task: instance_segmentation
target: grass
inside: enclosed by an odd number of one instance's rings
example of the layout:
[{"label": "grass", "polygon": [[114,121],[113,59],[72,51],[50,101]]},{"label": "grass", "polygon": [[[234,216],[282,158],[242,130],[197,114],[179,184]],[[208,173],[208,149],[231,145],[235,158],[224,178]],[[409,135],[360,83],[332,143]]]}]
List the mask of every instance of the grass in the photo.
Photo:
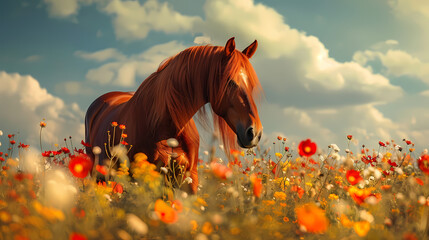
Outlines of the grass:
[{"label": "grass", "polygon": [[90,176],[84,155],[78,153],[78,149],[67,154],[66,147],[59,151],[45,152],[45,157],[31,156],[28,152],[26,145],[10,144],[7,153],[2,153],[2,168],[0,176],[0,239],[199,239],[378,239],[427,239],[429,235],[429,181],[427,152],[416,155],[411,142],[404,142],[405,148],[401,148],[394,142],[380,143],[380,148],[375,150],[361,149],[356,153],[349,150],[341,151],[335,144],[316,152],[316,145],[309,140],[295,149],[289,148],[288,140],[278,137],[270,150],[257,149],[247,152],[231,151],[232,159],[227,165],[212,152],[198,166],[200,183],[198,193],[193,195],[171,187],[191,183],[173,164],[162,170],[147,162],[144,154],[138,155],[130,165],[127,158],[119,154],[111,158],[121,162],[120,168],[116,170],[100,166],[97,170],[98,176],[107,175],[112,179],[106,183],[96,183],[96,178]]}]

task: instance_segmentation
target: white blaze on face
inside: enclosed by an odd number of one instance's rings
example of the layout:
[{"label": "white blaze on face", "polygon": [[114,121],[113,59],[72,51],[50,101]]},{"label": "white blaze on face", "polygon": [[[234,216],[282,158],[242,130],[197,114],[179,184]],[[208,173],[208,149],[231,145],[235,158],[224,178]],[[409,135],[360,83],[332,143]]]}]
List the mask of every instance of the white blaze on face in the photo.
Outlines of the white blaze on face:
[{"label": "white blaze on face", "polygon": [[246,86],[247,88],[248,86],[248,77],[244,70],[245,69],[241,69],[240,71],[240,75],[242,79]]}]

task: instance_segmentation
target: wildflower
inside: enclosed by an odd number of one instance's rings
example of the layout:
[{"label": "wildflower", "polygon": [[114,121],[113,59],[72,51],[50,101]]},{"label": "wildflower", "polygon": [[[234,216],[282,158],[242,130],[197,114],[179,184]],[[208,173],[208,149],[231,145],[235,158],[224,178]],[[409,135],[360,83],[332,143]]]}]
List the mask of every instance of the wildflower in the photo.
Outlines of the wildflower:
[{"label": "wildflower", "polygon": [[87,237],[85,235],[78,233],[74,232],[70,234],[69,239],[72,240],[87,240]]},{"label": "wildflower", "polygon": [[106,167],[101,165],[97,165],[96,168],[96,172],[97,170],[100,174],[105,175],[107,174],[107,169]]},{"label": "wildflower", "polygon": [[296,185],[295,185],[291,187],[291,191],[295,192],[297,193],[299,198],[301,199],[305,192],[306,191],[302,188]]},{"label": "wildflower", "polygon": [[418,184],[422,186],[424,185],[423,179],[422,181],[420,178],[415,178],[415,179],[417,183]]},{"label": "wildflower", "polygon": [[349,218],[344,214],[343,213],[340,217],[340,221],[343,226],[349,228],[353,227],[354,223],[353,221],[349,220]]},{"label": "wildflower", "polygon": [[429,155],[425,154],[426,155],[422,155],[418,160],[418,166],[422,172],[423,172],[427,175],[429,175]]},{"label": "wildflower", "polygon": [[289,151],[289,147],[286,147],[284,148],[287,153]]},{"label": "wildflower", "polygon": [[2,210],[1,212],[0,210],[0,221],[4,223],[7,223],[11,221],[12,220],[12,216],[6,211]]},{"label": "wildflower", "polygon": [[263,187],[262,183],[262,179],[258,178],[254,175],[251,175],[254,177],[251,178],[253,183],[253,193],[256,197],[260,197],[260,196],[262,192]]},{"label": "wildflower", "polygon": [[101,148],[97,146],[95,146],[95,148],[94,146],[92,150],[93,154],[97,155],[101,154]]},{"label": "wildflower", "polygon": [[357,234],[361,237],[365,237],[370,229],[370,223],[367,221],[361,221],[359,222],[354,223],[353,228]]},{"label": "wildflower", "polygon": [[17,142],[14,140],[10,140],[10,144],[13,145]]},{"label": "wildflower", "polygon": [[330,194],[328,198],[332,200],[338,200],[339,198],[339,196],[335,194]]},{"label": "wildflower", "polygon": [[359,205],[360,205],[366,201],[364,200],[370,196],[374,196],[376,195],[372,194],[372,191],[374,188],[359,189],[353,186],[349,188],[348,191],[353,200]]},{"label": "wildflower", "polygon": [[160,199],[158,199],[155,203],[155,213],[157,214],[161,221],[162,221],[165,223],[173,223],[177,221],[177,212],[170,206],[167,203]]},{"label": "wildflower", "polygon": [[76,156],[72,156],[69,164],[69,168],[73,175],[79,178],[85,178],[88,174],[92,167],[92,163],[89,157],[85,154],[80,154]]},{"label": "wildflower", "polygon": [[125,130],[126,128],[126,126],[122,124],[120,126],[119,124],[119,128],[122,130]]},{"label": "wildflower", "polygon": [[289,218],[288,217],[284,217],[283,220],[285,222],[289,222]]},{"label": "wildflower", "polygon": [[39,125],[40,125],[41,128],[45,128],[46,127],[46,123],[43,121],[41,121]]},{"label": "wildflower", "polygon": [[187,177],[183,180],[189,184],[191,184],[193,181],[191,177]]},{"label": "wildflower", "polygon": [[364,179],[360,176],[360,172],[352,169],[353,170],[348,170],[346,174],[346,177],[350,184],[355,185]]},{"label": "wildflower", "polygon": [[325,215],[325,211],[321,209],[314,204],[313,203],[309,203],[298,207],[294,209],[297,216],[297,218],[298,224],[302,227],[304,227],[307,232],[314,233],[322,233],[326,232],[327,228],[328,228],[329,222]]},{"label": "wildflower", "polygon": [[127,139],[127,134],[123,133],[122,132],[121,137],[125,139],[126,137]]},{"label": "wildflower", "polygon": [[280,159],[284,156],[280,153],[276,152],[275,155],[278,159]]},{"label": "wildflower", "polygon": [[386,147],[386,144],[381,141],[379,141],[379,145],[382,147]]},{"label": "wildflower", "polygon": [[231,169],[228,167],[224,165],[217,163],[213,161],[210,165],[211,171],[212,169],[213,174],[222,179],[226,179],[232,176],[233,173]]},{"label": "wildflower", "polygon": [[121,144],[125,146],[129,145],[126,141],[122,141]]},{"label": "wildflower", "polygon": [[347,139],[350,140],[352,139],[352,135],[347,135]]},{"label": "wildflower", "polygon": [[81,141],[81,144],[86,147],[90,147],[92,146],[88,143],[85,143],[82,139]]},{"label": "wildflower", "polygon": [[312,140],[308,139],[307,140],[301,141],[298,147],[298,153],[302,156],[310,157],[311,156],[316,153],[317,147],[316,143],[310,141]]},{"label": "wildflower", "polygon": [[126,217],[128,225],[132,230],[141,235],[146,235],[148,232],[148,227],[146,223],[142,221],[139,217],[131,213],[130,213],[126,215]]},{"label": "wildflower", "polygon": [[117,127],[118,125],[118,123],[116,122],[112,122],[111,125],[113,127]]},{"label": "wildflower", "polygon": [[111,182],[112,187],[113,189],[113,193],[117,193],[122,194],[123,192],[123,186],[120,184],[115,182]]},{"label": "wildflower", "polygon": [[340,150],[340,148],[335,144],[331,144],[327,147],[330,148],[336,152],[337,154]]},{"label": "wildflower", "polygon": [[24,149],[29,147],[29,145],[24,144],[20,142],[18,147],[21,148],[23,148]]},{"label": "wildflower", "polygon": [[77,217],[77,218],[82,219],[84,218],[86,214],[84,210],[85,209],[76,208],[78,207],[73,207],[71,210],[72,214]]},{"label": "wildflower", "polygon": [[207,234],[205,235],[210,235],[213,231],[213,227],[211,223],[209,222],[205,222],[202,227],[201,229],[202,233]]},{"label": "wildflower", "polygon": [[173,200],[175,201],[172,201],[171,205],[173,209],[175,209],[178,213],[182,212],[183,208],[183,207],[182,203],[178,200]]},{"label": "wildflower", "polygon": [[275,192],[274,195],[275,198],[279,200],[286,200],[286,194],[283,192]]},{"label": "wildflower", "polygon": [[70,150],[68,148],[64,147],[62,147],[61,150],[64,154],[66,154],[70,153]]}]

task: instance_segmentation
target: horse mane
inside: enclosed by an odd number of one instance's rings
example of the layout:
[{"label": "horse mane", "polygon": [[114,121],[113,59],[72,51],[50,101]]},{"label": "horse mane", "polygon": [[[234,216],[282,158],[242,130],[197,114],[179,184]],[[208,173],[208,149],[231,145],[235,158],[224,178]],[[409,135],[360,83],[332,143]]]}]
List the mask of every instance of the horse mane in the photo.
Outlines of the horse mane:
[{"label": "horse mane", "polygon": [[[147,117],[146,123],[154,133],[159,126],[161,120],[165,118],[168,113],[171,117],[174,124],[179,129],[178,136],[186,127],[186,125],[195,113],[187,106],[194,106],[202,101],[216,104],[221,102],[226,93],[228,82],[233,79],[238,79],[241,69],[245,70],[248,76],[248,82],[247,87],[242,87],[249,97],[251,108],[256,115],[257,113],[256,105],[253,100],[253,96],[258,96],[262,89],[256,74],[247,57],[239,51],[235,50],[231,57],[226,57],[224,51],[224,47],[207,45],[205,46],[196,46],[188,48],[162,62],[157,70],[144,80],[128,103],[145,109],[146,113],[140,113]],[[227,149],[237,149],[236,135],[229,127],[226,122],[211,109],[215,129],[220,133],[221,140]],[[204,126],[208,126],[208,115],[205,107],[201,107],[196,116],[197,120]],[[198,141],[198,133],[192,133],[191,139]],[[259,119],[259,116],[254,116]]]}]

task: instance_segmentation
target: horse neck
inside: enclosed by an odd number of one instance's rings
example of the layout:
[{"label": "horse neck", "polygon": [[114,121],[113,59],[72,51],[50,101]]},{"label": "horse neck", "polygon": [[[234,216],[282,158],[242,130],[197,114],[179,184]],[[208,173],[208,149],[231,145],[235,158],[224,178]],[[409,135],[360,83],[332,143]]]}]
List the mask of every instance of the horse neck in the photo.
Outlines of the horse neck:
[{"label": "horse neck", "polygon": [[[186,126],[199,109],[203,107],[207,102],[206,92],[209,63],[200,62],[199,64],[190,66],[167,66],[162,70],[152,74],[144,81],[136,92],[133,98],[129,100],[128,108],[135,117],[141,118],[144,116],[147,128],[156,131],[162,131],[166,135],[175,135],[181,132]],[[154,133],[159,135],[159,132]]]}]

